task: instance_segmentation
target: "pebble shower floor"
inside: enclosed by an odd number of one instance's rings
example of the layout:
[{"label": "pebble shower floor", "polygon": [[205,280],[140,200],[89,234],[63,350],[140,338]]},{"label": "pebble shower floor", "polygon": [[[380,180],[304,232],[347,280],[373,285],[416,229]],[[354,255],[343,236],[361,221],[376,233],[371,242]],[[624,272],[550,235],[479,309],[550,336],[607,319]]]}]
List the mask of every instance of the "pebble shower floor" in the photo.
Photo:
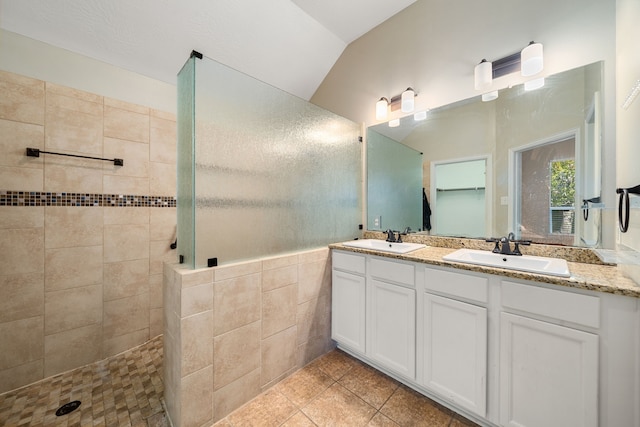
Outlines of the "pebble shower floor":
[{"label": "pebble shower floor", "polygon": [[[160,427],[169,425],[166,420],[161,401],[163,395],[162,366],[162,336],[158,336],[143,345],[107,359],[76,369],[0,395],[0,426],[7,427],[38,426],[47,427],[51,426],[62,427],[109,426]],[[80,407],[72,412],[62,416],[56,416],[57,409],[63,405],[76,400],[82,401]]]}]

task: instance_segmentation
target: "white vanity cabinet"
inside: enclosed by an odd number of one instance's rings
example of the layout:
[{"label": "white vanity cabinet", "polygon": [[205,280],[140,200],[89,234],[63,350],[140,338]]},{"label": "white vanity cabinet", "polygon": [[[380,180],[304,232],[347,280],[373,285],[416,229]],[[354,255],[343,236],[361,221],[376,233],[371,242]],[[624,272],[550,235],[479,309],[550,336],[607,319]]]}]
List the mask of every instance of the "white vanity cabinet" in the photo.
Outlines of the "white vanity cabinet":
[{"label": "white vanity cabinet", "polygon": [[488,299],[488,278],[425,267],[424,280],[425,291],[422,304],[422,358],[423,373],[421,383],[427,388],[454,404],[482,417],[486,417],[487,385],[487,374],[488,316],[486,306]]},{"label": "white vanity cabinet", "polygon": [[415,337],[416,317],[415,264],[397,262],[370,256],[367,273],[370,292],[369,307],[369,318],[367,324],[371,325],[368,353],[372,359],[381,365],[407,378],[415,379],[415,368],[416,342]]},{"label": "white vanity cabinet", "polygon": [[332,337],[342,349],[440,403],[484,426],[543,427],[566,426],[592,427],[640,427],[640,298],[531,281],[381,256],[333,250]]},{"label": "white vanity cabinet", "polygon": [[594,296],[578,294],[505,281],[501,282],[502,310],[500,314],[500,425],[517,427],[554,426],[596,427],[598,423],[598,372],[599,336],[591,332],[600,326],[600,299]]},{"label": "white vanity cabinet", "polygon": [[365,268],[366,256],[357,254],[332,251],[332,330],[331,335],[332,339],[354,352],[365,354],[366,350],[366,301]]}]

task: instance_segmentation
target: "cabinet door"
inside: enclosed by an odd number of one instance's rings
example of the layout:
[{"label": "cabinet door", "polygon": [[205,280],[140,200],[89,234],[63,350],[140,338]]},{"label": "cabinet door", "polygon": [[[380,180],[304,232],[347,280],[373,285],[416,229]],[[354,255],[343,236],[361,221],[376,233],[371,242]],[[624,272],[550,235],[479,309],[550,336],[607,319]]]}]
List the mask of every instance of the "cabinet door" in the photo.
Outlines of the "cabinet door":
[{"label": "cabinet door", "polygon": [[332,275],[332,338],[338,343],[363,354],[365,353],[365,328],[366,290],[364,277],[344,272],[333,270]]},{"label": "cabinet door", "polygon": [[487,310],[482,307],[426,293],[423,301],[424,315],[424,352],[424,385],[446,399],[482,417],[486,414],[487,333]]},{"label": "cabinet door", "polygon": [[595,427],[598,423],[598,336],[590,333],[506,313],[501,313],[500,374],[500,425],[519,427],[558,426]]},{"label": "cabinet door", "polygon": [[380,364],[408,378],[415,379],[415,291],[416,290],[375,280],[371,280],[371,345],[370,356]]}]

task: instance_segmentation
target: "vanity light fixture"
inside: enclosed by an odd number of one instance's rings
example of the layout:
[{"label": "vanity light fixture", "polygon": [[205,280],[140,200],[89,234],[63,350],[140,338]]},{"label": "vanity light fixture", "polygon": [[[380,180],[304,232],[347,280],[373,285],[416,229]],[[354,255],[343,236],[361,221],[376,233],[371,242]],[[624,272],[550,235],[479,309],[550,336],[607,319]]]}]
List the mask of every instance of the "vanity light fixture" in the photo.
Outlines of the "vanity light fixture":
[{"label": "vanity light fixture", "polygon": [[474,85],[476,90],[486,90],[491,86],[493,77],[492,62],[488,62],[485,58],[480,63],[475,66],[474,73]]},{"label": "vanity light fixture", "polygon": [[543,70],[543,44],[531,41],[530,44],[521,51],[521,75],[525,77],[535,75]]},{"label": "vanity light fixture", "polygon": [[381,97],[376,103],[376,120],[384,120],[388,117],[388,110],[395,111],[399,109],[404,113],[408,113],[413,111],[415,107],[415,98],[418,94],[410,87],[405,90],[405,91],[398,95],[392,97],[390,100],[385,97]]},{"label": "vanity light fixture", "polygon": [[493,91],[482,94],[482,100],[483,102],[487,102],[492,101],[498,98],[499,95],[497,90]]},{"label": "vanity light fixture", "polygon": [[524,83],[524,90],[526,91],[530,91],[543,87],[545,83],[545,81],[544,77],[540,77],[540,78],[533,79],[528,81]]},{"label": "vanity light fixture", "polygon": [[426,110],[424,111],[420,111],[415,113],[414,116],[414,120],[417,121],[425,120],[427,116],[427,112]]},{"label": "vanity light fixture", "polygon": [[389,105],[389,100],[385,97],[381,97],[379,101],[377,101],[376,106],[376,120],[383,120],[387,118],[388,107]]},{"label": "vanity light fixture", "polygon": [[400,123],[400,119],[393,119],[388,122],[389,127],[398,127]]},{"label": "vanity light fixture", "polygon": [[411,87],[408,87],[401,95],[401,111],[407,113],[412,112],[414,109],[415,102],[414,104],[415,93]]}]

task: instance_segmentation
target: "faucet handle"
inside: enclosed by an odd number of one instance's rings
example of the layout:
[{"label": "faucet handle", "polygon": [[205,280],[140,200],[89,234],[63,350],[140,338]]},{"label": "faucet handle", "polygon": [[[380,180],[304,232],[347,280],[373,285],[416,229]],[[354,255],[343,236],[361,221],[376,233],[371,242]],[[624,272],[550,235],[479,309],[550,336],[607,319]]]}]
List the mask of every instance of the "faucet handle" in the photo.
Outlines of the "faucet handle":
[{"label": "faucet handle", "polygon": [[500,248],[499,243],[500,245],[500,239],[491,237],[493,238],[488,238],[484,240],[487,242],[495,243],[494,249],[491,251],[494,253],[500,253]]}]

